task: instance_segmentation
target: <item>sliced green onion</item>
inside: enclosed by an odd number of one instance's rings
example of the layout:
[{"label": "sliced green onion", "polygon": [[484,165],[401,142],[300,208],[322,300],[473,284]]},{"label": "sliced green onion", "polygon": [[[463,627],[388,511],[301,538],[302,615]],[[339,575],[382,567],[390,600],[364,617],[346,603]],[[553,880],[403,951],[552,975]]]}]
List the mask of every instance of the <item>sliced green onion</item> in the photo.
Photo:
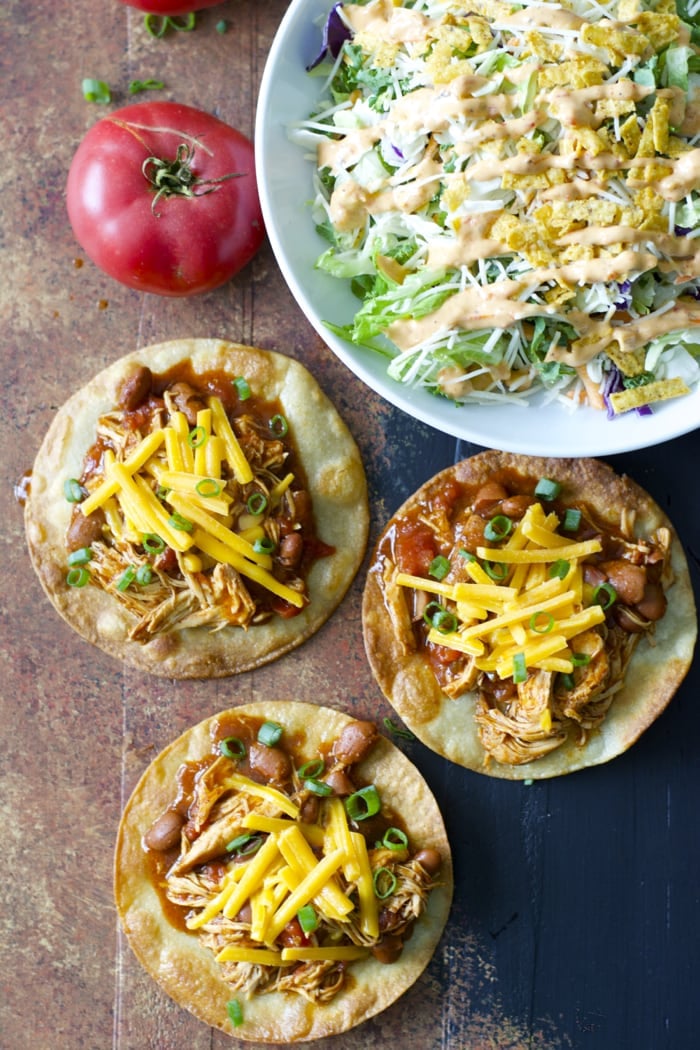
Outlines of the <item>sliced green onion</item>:
[{"label": "sliced green onion", "polygon": [[63,489],[65,498],[68,502],[75,503],[81,502],[85,497],[86,493],[83,487],[77,479],[71,478],[64,481]]},{"label": "sliced green onion", "polygon": [[571,662],[574,667],[579,667],[588,665],[591,661],[590,655],[585,653],[572,653],[571,658]]},{"label": "sliced green onion", "polygon": [[253,549],[256,553],[271,554],[275,551],[276,547],[275,541],[268,537],[262,537],[255,540],[253,544]]},{"label": "sliced green onion", "polygon": [[225,20],[221,19],[216,24],[215,29],[217,33],[222,34],[226,33],[228,28],[228,24]]},{"label": "sliced green onion", "polygon": [[232,1024],[237,1027],[243,1024],[243,1012],[241,1004],[239,1000],[235,999],[228,1002],[226,1006],[228,1016]]},{"label": "sliced green onion", "polygon": [[383,720],[383,724],[386,730],[396,737],[411,740],[415,740],[415,735],[410,730],[402,728],[389,717],[385,717]]},{"label": "sliced green onion", "polygon": [[164,82],[153,79],[142,80],[136,79],[129,82],[128,88],[129,94],[134,94],[150,90],[159,90],[164,88],[165,86]]},{"label": "sliced green onion", "polygon": [[226,756],[232,759],[238,759],[244,757],[246,753],[246,749],[245,745],[241,739],[233,736],[220,740],[219,747],[220,751]]},{"label": "sliced green onion", "polygon": [[458,552],[460,557],[461,557],[467,561],[478,561],[477,557],[471,552],[461,547]]},{"label": "sliced green onion", "polygon": [[162,552],[166,546],[165,542],[161,537],[154,533],[143,533],[141,539],[142,545],[145,551],[151,554],[157,554]]},{"label": "sliced green onion", "polygon": [[75,567],[70,569],[66,577],[66,584],[71,587],[79,588],[85,586],[88,582],[90,578],[90,573],[83,567]]},{"label": "sliced green onion", "polygon": [[311,760],[305,763],[299,768],[298,773],[301,778],[316,779],[324,771],[325,765],[324,760],[320,758],[319,759]]},{"label": "sliced green onion", "polygon": [[303,781],[303,787],[310,792],[315,795],[324,797],[332,794],[333,789],[329,785],[314,778],[308,778]]},{"label": "sliced green onion", "polygon": [[84,547],[70,553],[67,559],[68,566],[84,565],[92,559],[92,549],[89,547]]},{"label": "sliced green onion", "polygon": [[130,564],[122,574],[117,582],[116,587],[119,592],[125,592],[134,580],[136,576],[136,568]]},{"label": "sliced green onion", "polygon": [[563,519],[562,528],[564,531],[573,532],[579,528],[582,516],[581,511],[575,508],[567,508]]},{"label": "sliced green onion", "polygon": [[147,13],[144,18],[144,24],[146,29],[149,34],[157,38],[163,37],[166,31],[171,28],[175,31],[193,31],[196,25],[196,17],[194,12],[183,16],[184,21],[173,16],[158,15],[153,13]]},{"label": "sliced green onion", "polygon": [[399,851],[408,847],[408,840],[407,836],[402,830],[395,827],[390,827],[387,830],[379,846],[392,850]]},{"label": "sliced green onion", "polygon": [[212,478],[202,478],[195,486],[195,490],[198,495],[204,498],[209,498],[218,497],[221,493],[223,487],[222,483]]},{"label": "sliced green onion", "polygon": [[192,428],[187,435],[187,444],[194,449],[204,446],[207,440],[208,435],[205,427],[199,425]]},{"label": "sliced green onion", "polygon": [[162,500],[166,499],[170,491],[170,489],[163,485],[159,485],[156,490],[156,495],[158,499]]},{"label": "sliced green onion", "polygon": [[458,620],[456,616],[448,610],[440,603],[440,602],[435,601],[428,603],[423,613],[423,618],[427,624],[442,634],[448,634],[457,630],[458,624]]},{"label": "sliced green onion", "polygon": [[283,727],[278,723],[267,721],[261,725],[258,731],[257,738],[258,742],[268,746],[273,746],[278,743],[283,733]]},{"label": "sliced green onion", "polygon": [[601,605],[605,611],[613,605],[617,598],[617,593],[613,585],[606,581],[595,588],[593,595],[593,603]]},{"label": "sliced green onion", "polygon": [[246,505],[249,513],[256,516],[263,514],[268,505],[268,499],[262,492],[256,491],[249,496]]},{"label": "sliced green onion", "polygon": [[297,917],[302,930],[307,935],[315,931],[319,924],[319,919],[314,907],[310,904],[306,904],[297,912]]},{"label": "sliced green onion", "polygon": [[450,562],[444,555],[438,555],[432,560],[428,571],[430,576],[439,581],[441,581],[450,572]]},{"label": "sliced green onion", "polygon": [[246,400],[251,396],[252,392],[248,381],[242,376],[238,376],[232,381],[237,390],[238,394],[240,400]]},{"label": "sliced green onion", "polygon": [[373,884],[375,895],[378,899],[383,900],[392,895],[396,888],[397,884],[397,880],[394,874],[387,867],[380,867],[373,872]]},{"label": "sliced green onion", "polygon": [[564,559],[559,559],[551,564],[549,571],[550,578],[557,577],[564,580],[570,569],[570,562]]},{"label": "sliced green onion", "polygon": [[237,836],[225,846],[227,853],[239,856],[249,856],[256,852],[260,847],[262,843],[262,838],[259,834],[243,833]]},{"label": "sliced green onion", "polygon": [[566,673],[564,673],[559,676],[561,681],[565,688],[565,689],[570,690],[574,688],[575,684],[573,675]]},{"label": "sliced green onion", "polygon": [[345,807],[347,812],[351,819],[358,821],[366,819],[377,814],[381,809],[381,801],[377,790],[374,785],[369,785],[348,796],[345,800]]},{"label": "sliced green onion", "polygon": [[529,628],[538,634],[545,634],[551,632],[554,626],[555,620],[552,614],[541,610],[533,613],[530,618],[529,623]]},{"label": "sliced green onion", "polygon": [[517,684],[524,682],[527,678],[527,670],[524,653],[516,653],[513,657],[513,682]]},{"label": "sliced green onion", "polygon": [[511,533],[513,526],[513,522],[507,515],[496,515],[486,525],[484,531],[484,538],[490,542],[499,541],[505,538]]},{"label": "sliced green onion", "polygon": [[194,527],[193,523],[178,513],[174,511],[168,519],[169,524],[176,530],[181,531],[191,532]]},{"label": "sliced green onion", "polygon": [[560,493],[562,487],[560,483],[549,478],[543,477],[538,482],[535,488],[535,495],[541,499],[547,501],[555,500]]},{"label": "sliced green onion", "polygon": [[143,564],[137,569],[135,578],[137,583],[142,586],[147,585],[152,581],[153,573],[151,566],[148,564]]},{"label": "sliced green onion", "polygon": [[490,578],[496,582],[501,582],[506,579],[509,571],[508,564],[500,562],[484,561],[483,566],[484,570]]},{"label": "sliced green onion", "polygon": [[82,89],[83,97],[88,101],[100,104],[105,104],[111,102],[111,92],[108,84],[101,80],[93,78],[84,78],[82,81]]},{"label": "sliced green onion", "polygon": [[276,437],[284,437],[288,431],[288,424],[286,418],[280,414],[276,414],[269,420],[269,427]]}]

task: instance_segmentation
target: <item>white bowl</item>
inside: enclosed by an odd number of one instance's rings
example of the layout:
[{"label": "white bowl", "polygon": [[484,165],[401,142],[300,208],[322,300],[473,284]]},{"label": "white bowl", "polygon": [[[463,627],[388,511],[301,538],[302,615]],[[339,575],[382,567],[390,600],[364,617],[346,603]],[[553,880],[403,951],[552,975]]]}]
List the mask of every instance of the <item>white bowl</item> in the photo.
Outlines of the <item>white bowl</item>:
[{"label": "white bowl", "polygon": [[653,446],[700,427],[700,388],[687,396],[656,406],[652,415],[638,416],[634,411],[609,421],[603,412],[585,408],[570,412],[559,403],[502,406],[456,405],[420,389],[409,389],[388,377],[385,357],[339,338],[323,324],[327,319],[341,325],[350,321],[360,305],[346,282],[315,269],[315,261],[327,245],[315,231],[309,204],[312,197],[312,166],[299,146],[290,141],[289,128],[310,115],[322,82],[305,72],[320,50],[322,26],[334,0],[292,0],[275,36],[263,74],[257,109],[255,138],[258,185],[268,236],[280,269],[298,305],[323,340],[347,367],[373,390],[411,416],[443,432],[486,447],[524,454],[558,456],[608,455]]}]

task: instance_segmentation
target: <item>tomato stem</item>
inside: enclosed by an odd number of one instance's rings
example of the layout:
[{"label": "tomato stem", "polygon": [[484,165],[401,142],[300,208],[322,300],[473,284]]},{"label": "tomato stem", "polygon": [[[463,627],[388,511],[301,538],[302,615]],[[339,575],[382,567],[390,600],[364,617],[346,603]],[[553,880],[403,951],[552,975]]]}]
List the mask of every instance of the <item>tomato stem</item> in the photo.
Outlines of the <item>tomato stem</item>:
[{"label": "tomato stem", "polygon": [[241,177],[243,173],[232,173],[212,179],[200,179],[192,169],[195,152],[194,147],[187,143],[181,143],[177,148],[175,159],[169,160],[150,155],[142,164],[142,173],[149,183],[157,190],[152,203],[152,212],[156,217],[160,214],[156,209],[158,200],[175,196],[191,198],[208,194],[218,189],[222,183],[229,179]]}]

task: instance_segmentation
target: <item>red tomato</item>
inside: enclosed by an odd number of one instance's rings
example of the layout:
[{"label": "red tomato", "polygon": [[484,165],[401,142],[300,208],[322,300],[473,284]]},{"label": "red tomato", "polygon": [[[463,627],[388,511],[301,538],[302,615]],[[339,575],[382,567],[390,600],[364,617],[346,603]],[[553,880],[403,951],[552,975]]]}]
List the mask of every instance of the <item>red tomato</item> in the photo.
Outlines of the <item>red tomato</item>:
[{"label": "red tomato", "polygon": [[[86,133],[71,163],[67,185],[67,212],[77,241],[96,265],[118,281],[139,290],[170,296],[183,296],[208,291],[223,284],[248,263],[263,242],[264,228],[257,190],[253,144],[239,132],[208,113],[173,102],[146,102],[121,108],[99,121]],[[165,188],[159,197],[157,184]]]},{"label": "red tomato", "polygon": [[146,12],[167,16],[187,14],[191,12],[219,5],[223,0],[120,0],[125,4]]}]

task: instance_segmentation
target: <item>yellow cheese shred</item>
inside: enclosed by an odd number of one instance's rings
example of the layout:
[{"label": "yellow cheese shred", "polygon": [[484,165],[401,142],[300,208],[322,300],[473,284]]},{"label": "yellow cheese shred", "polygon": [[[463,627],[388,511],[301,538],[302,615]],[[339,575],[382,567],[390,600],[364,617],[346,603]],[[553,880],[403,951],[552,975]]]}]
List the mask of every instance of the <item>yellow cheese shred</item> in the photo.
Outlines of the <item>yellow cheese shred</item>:
[{"label": "yellow cheese shred", "polygon": [[[144,438],[122,464],[126,472],[131,475],[140,470],[157,450],[163,442],[164,436],[163,430],[156,430]],[[88,516],[108,499],[116,493],[119,487],[119,483],[115,478],[111,477],[102,481],[97,487],[80,505],[83,515]]]},{"label": "yellow cheese shred", "polygon": [[247,484],[253,480],[254,476],[252,469],[231,426],[223,406],[219,398],[212,396],[209,400],[209,406],[211,410],[212,425],[214,433],[222,439],[224,445],[225,455],[236,478],[240,484]]}]

